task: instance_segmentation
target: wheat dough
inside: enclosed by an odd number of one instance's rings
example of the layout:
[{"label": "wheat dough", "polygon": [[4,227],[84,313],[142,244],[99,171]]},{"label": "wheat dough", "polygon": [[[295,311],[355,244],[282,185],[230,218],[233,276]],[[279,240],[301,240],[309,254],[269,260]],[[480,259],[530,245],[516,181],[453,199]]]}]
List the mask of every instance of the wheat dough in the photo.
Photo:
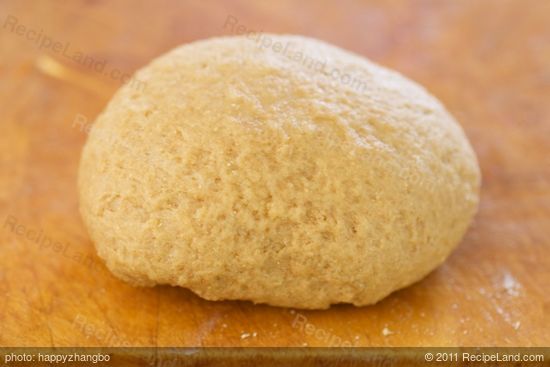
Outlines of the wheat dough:
[{"label": "wheat dough", "polygon": [[140,81],[123,86],[96,120],[82,154],[79,173],[80,211],[98,252],[114,275],[135,285],[169,284],[186,287],[207,300],[237,299],[288,307],[322,309],[335,303],[372,304],[396,290],[416,282],[442,263],[462,238],[476,210],[480,180],[479,164],[462,130],[438,100],[415,83],[364,58],[317,40],[294,36],[263,35],[305,56],[301,59],[263,46],[247,36],[209,39],[184,45],[162,56],[138,72],[134,79]]}]

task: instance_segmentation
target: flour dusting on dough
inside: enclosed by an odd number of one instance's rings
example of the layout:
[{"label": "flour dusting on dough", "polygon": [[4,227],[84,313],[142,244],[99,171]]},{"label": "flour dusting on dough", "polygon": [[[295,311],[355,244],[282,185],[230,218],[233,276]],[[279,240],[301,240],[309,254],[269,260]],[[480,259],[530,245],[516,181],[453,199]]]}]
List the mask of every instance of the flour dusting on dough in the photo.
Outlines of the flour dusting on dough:
[{"label": "flour dusting on dough", "polygon": [[508,272],[505,272],[503,279],[502,285],[508,294],[515,297],[519,295],[519,291],[521,287],[520,283]]}]

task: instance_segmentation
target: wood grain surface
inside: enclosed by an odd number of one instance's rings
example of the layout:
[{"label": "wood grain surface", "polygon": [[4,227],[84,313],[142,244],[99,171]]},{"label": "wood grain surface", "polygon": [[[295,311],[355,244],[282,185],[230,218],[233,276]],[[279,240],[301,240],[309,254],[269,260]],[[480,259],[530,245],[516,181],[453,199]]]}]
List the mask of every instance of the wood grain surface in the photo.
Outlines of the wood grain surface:
[{"label": "wood grain surface", "polygon": [[[0,346],[512,346],[550,346],[550,0],[451,0],[225,1],[217,0],[105,1],[1,0],[0,11]],[[76,175],[80,153],[90,126],[119,86],[138,68],[177,45],[199,39],[235,33],[226,23],[229,16],[248,30],[309,35],[336,44],[399,71],[430,89],[461,122],[478,155],[483,175],[482,197],[479,213],[464,240],[446,263],[420,282],[370,307],[335,306],[325,311],[300,311],[242,302],[207,302],[186,290],[172,287],[134,288],[113,277],[97,257],[78,213]]]}]

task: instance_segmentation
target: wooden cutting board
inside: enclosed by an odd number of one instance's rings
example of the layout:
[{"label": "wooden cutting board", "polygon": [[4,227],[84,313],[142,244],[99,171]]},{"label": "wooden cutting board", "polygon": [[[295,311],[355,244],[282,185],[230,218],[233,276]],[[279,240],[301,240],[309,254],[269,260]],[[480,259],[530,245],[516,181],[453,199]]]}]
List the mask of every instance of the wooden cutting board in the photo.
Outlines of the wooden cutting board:
[{"label": "wooden cutting board", "polygon": [[[0,346],[434,346],[550,346],[550,2],[546,0],[451,0],[225,1],[217,0],[197,1],[21,1],[9,0],[0,2],[0,305]],[[398,70],[422,84],[443,101],[462,124],[479,157],[483,175],[482,201],[475,222],[454,254],[426,279],[367,308],[339,305],[325,311],[300,311],[241,302],[208,302],[186,290],[170,287],[134,288],[113,277],[96,256],[78,213],[76,175],[80,152],[92,123],[115,91],[134,70],[181,43],[236,32],[224,24],[230,19],[249,30],[302,34],[331,42]]]}]

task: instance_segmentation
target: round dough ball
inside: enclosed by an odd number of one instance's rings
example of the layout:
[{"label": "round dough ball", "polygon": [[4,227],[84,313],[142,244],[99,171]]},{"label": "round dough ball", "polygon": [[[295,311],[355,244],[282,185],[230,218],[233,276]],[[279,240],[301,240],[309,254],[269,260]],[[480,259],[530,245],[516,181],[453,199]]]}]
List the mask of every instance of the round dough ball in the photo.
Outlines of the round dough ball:
[{"label": "round dough ball", "polygon": [[288,307],[322,309],[334,303],[370,304],[420,279],[444,261],[463,236],[477,208],[480,174],[476,157],[461,128],[438,101],[417,84],[362,57],[310,38],[263,34],[261,41],[247,36],[216,38],[184,45],[156,59],[136,74],[134,81],[121,88],[97,120],[82,153],[79,177],[81,213],[100,256],[115,275],[136,285],[170,284],[184,287],[209,300],[237,299]]}]

